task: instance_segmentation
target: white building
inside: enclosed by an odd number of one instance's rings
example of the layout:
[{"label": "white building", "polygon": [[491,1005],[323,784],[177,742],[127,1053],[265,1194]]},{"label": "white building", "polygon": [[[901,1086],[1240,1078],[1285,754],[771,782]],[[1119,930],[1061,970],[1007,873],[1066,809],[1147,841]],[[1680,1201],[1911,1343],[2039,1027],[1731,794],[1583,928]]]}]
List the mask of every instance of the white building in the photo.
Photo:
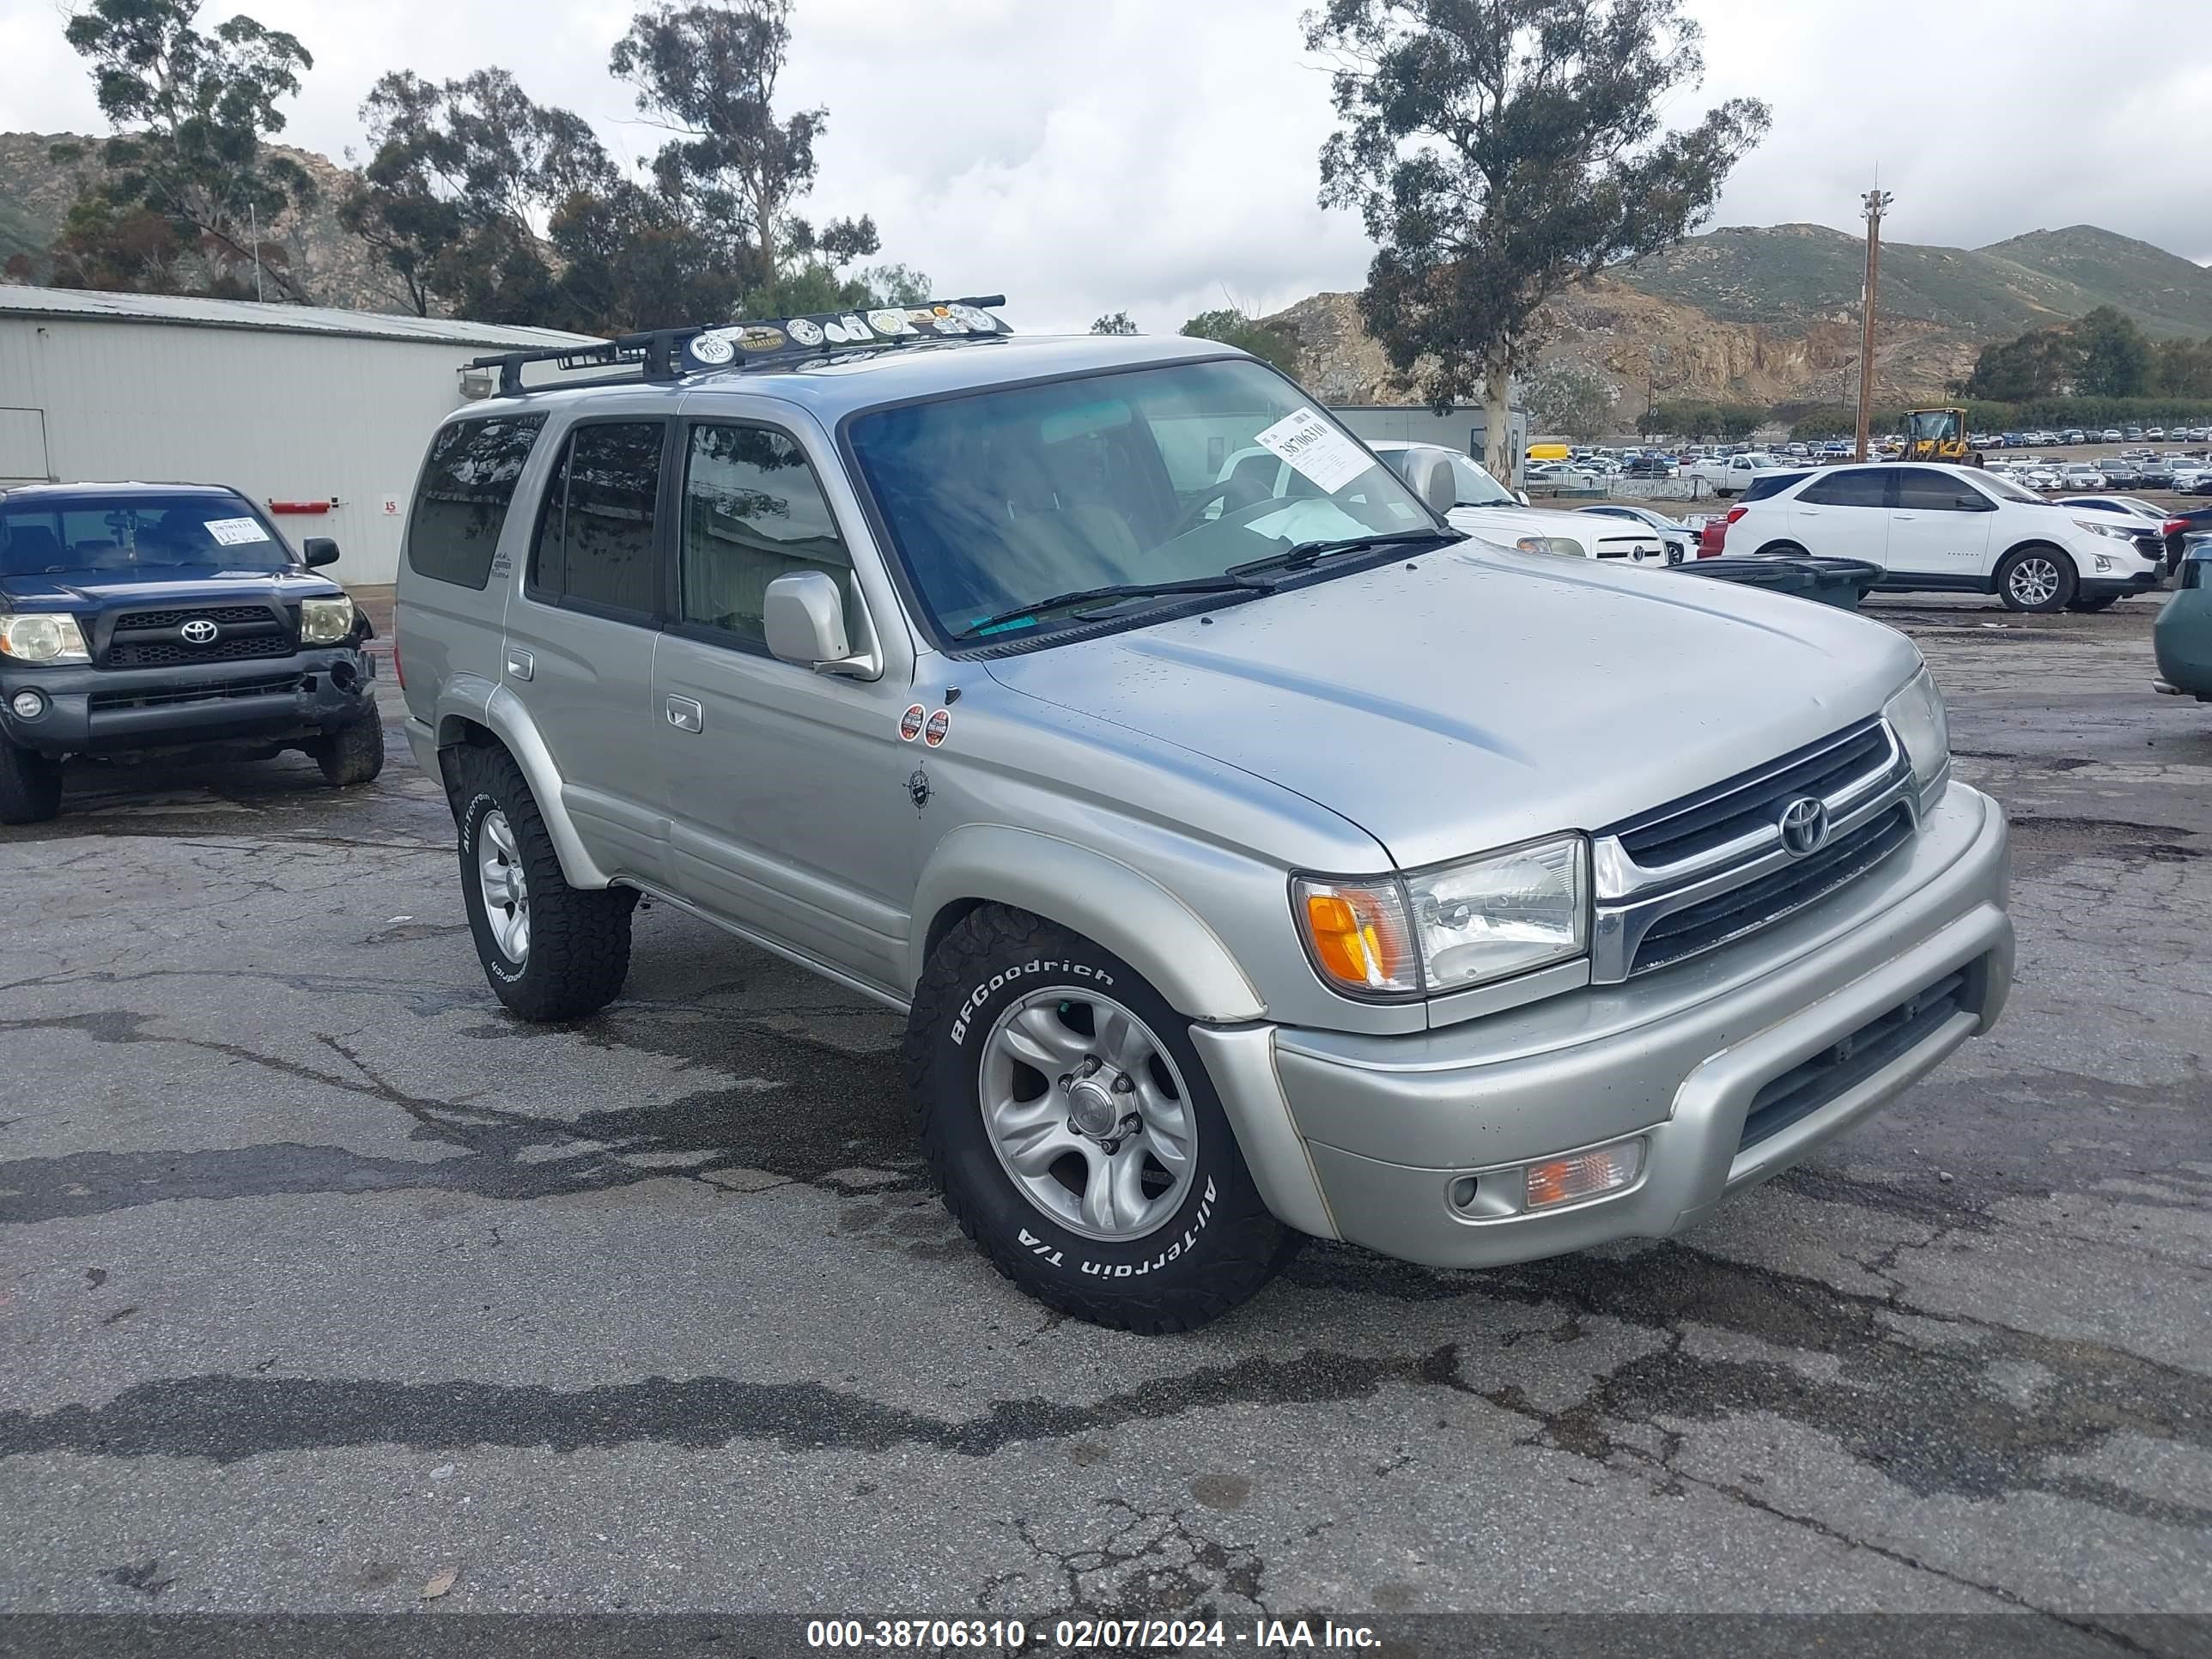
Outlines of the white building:
[{"label": "white building", "polygon": [[191,482],[228,484],[272,509],[295,545],[307,534],[333,537],[343,551],[334,574],[347,583],[387,583],[395,578],[404,510],[434,427],[462,400],[457,370],[471,357],[506,350],[588,342],[585,337],[546,331],[276,304],[0,285],[0,486],[36,481]]}]

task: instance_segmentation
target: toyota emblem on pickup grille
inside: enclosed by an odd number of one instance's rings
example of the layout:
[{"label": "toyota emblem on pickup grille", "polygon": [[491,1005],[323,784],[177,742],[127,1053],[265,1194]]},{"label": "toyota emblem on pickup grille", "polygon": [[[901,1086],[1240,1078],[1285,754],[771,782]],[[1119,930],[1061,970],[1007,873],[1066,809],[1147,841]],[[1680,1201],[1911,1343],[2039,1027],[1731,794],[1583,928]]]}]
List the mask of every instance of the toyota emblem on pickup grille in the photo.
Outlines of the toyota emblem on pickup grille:
[{"label": "toyota emblem on pickup grille", "polygon": [[1805,857],[1819,850],[1828,840],[1830,827],[1826,807],[1821,799],[1810,796],[1794,799],[1784,808],[1779,820],[1780,834],[1786,850],[1794,856]]},{"label": "toyota emblem on pickup grille", "polygon": [[216,640],[219,631],[216,623],[205,618],[197,618],[185,622],[179,632],[185,641],[196,645],[206,645]]}]

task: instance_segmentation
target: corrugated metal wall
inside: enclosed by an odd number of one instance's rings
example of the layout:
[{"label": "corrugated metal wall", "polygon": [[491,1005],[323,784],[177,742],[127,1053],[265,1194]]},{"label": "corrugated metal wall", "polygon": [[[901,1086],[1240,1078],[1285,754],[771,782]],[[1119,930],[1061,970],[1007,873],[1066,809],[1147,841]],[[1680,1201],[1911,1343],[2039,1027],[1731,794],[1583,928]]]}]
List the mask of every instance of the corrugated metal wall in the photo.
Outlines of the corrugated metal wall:
[{"label": "corrugated metal wall", "polygon": [[258,501],[338,499],[325,515],[279,516],[276,521],[295,544],[308,535],[332,536],[343,555],[334,573],[345,583],[390,583],[396,572],[402,517],[433,428],[459,400],[455,368],[489,348],[126,321],[0,316],[0,408],[42,410],[47,471],[58,481],[134,479],[229,483]]}]

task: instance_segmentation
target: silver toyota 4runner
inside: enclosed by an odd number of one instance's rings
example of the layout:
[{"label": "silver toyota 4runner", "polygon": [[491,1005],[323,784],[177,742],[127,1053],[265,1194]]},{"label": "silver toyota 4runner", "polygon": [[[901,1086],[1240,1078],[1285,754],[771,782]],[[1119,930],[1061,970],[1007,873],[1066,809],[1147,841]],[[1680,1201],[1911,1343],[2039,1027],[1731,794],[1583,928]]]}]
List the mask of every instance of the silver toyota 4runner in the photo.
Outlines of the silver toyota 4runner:
[{"label": "silver toyota 4runner", "polygon": [[915,1128],[950,1211],[1005,1275],[1059,1310],[1137,1331],[1190,1328],[1249,1297],[1310,1234],[1440,1267],[1485,1267],[1684,1229],[1872,1113],[1998,1017],[2011,977],[2005,820],[1990,799],[1950,778],[1944,710],[1914,645],[1897,632],[1826,605],[1462,540],[1437,510],[1445,483],[1399,478],[1282,374],[1195,338],[1012,337],[983,301],[629,337],[558,364],[616,368],[591,385],[531,387],[522,356],[478,366],[487,392],[437,431],[410,510],[397,619],[409,738],[453,802],[467,914],[492,988],[526,1019],[577,1019],[620,992],[637,895],[652,894],[903,1013]]}]

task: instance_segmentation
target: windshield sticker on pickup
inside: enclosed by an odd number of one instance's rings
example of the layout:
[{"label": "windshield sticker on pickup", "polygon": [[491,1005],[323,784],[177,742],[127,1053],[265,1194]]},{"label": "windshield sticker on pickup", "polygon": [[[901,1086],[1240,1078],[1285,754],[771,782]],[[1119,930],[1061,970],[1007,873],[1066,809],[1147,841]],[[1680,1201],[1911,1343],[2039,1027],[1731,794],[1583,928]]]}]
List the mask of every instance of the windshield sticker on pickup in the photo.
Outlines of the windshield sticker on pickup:
[{"label": "windshield sticker on pickup", "polygon": [[224,546],[234,546],[268,542],[270,538],[265,529],[254,519],[249,516],[205,521],[205,529],[216,543]]},{"label": "windshield sticker on pickup", "polygon": [[929,714],[924,732],[924,741],[927,747],[936,748],[944,743],[949,732],[949,711],[941,708]]},{"label": "windshield sticker on pickup", "polygon": [[1256,434],[1254,441],[1277,455],[1322,490],[1332,495],[1375,464],[1371,456],[1310,407],[1303,407]]},{"label": "windshield sticker on pickup", "polygon": [[908,707],[902,714],[899,724],[899,736],[902,741],[912,742],[920,738],[923,731],[927,712],[923,705],[917,703]]}]

